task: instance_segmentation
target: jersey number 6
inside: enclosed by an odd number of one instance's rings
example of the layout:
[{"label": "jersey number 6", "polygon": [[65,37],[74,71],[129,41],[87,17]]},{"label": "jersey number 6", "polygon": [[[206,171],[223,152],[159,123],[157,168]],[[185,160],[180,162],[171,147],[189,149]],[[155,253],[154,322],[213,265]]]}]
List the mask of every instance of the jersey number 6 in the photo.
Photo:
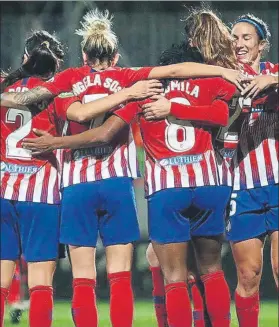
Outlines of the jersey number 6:
[{"label": "jersey number 6", "polygon": [[[185,152],[190,150],[195,144],[195,131],[193,125],[188,121],[183,120],[179,120],[172,116],[171,116],[166,119],[167,127],[165,131],[165,138],[166,144],[169,149],[174,152]],[[190,105],[190,102],[186,98],[179,97],[173,98],[169,101],[179,103],[185,105]]]}]

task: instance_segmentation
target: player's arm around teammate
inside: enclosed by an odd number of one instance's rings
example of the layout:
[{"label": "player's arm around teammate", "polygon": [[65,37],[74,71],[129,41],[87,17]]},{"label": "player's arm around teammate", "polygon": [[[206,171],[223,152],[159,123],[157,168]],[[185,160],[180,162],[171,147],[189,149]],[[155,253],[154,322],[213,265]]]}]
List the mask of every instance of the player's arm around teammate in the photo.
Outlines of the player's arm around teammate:
[{"label": "player's arm around teammate", "polygon": [[[246,129],[242,132],[234,170],[234,191],[231,200],[231,209],[229,221],[227,228],[227,236],[230,241],[237,270],[238,282],[235,294],[236,309],[240,327],[259,327],[259,289],[263,265],[263,250],[265,237],[269,233],[271,242],[271,260],[275,280],[278,288],[278,150],[278,136],[276,136],[276,128],[278,131],[278,113],[253,113],[245,123]],[[260,19],[248,14],[240,17],[233,25],[232,34],[235,39],[235,50],[239,61],[245,65],[247,73],[255,75],[260,74],[242,94],[255,97],[260,91],[276,85],[273,77],[264,76],[270,74],[276,66],[267,62],[262,64],[261,59],[264,52],[268,49],[270,33],[266,24]],[[248,144],[248,150],[244,149]]]},{"label": "player's arm around teammate", "polygon": [[[218,76],[222,77],[228,81],[235,84],[238,88],[242,90],[241,82],[248,79],[241,74],[239,70],[230,69],[235,67],[225,68],[218,66],[207,65],[198,63],[188,62],[189,63],[184,63],[169,65],[167,66],[155,67],[151,70],[148,76],[142,79],[182,78],[209,77],[213,77]],[[76,69],[70,68],[57,75],[56,80],[48,83],[41,87],[40,86],[28,91],[21,93],[23,94],[9,93],[1,93],[1,102],[3,106],[25,109],[30,105],[45,100],[50,100],[60,93],[73,91],[72,90],[71,76]]]},{"label": "player's arm around teammate", "polygon": [[[14,270],[14,262],[19,258],[21,250],[28,266],[28,284],[30,295],[30,302],[29,323],[30,327],[50,327],[52,323],[53,291],[52,282],[58,256],[59,232],[60,215],[59,210],[60,194],[59,196],[58,172],[55,164],[56,160],[55,156],[51,154],[43,158],[34,159],[29,152],[23,149],[21,145],[22,135],[32,136],[32,126],[45,128],[55,134],[55,126],[50,118],[51,114],[50,108],[39,115],[37,108],[23,113],[15,109],[1,108],[1,242],[1,320],[3,320],[5,298],[9,289]],[[14,90],[18,92],[41,84],[55,73],[64,54],[61,42],[45,31],[36,31],[26,41],[23,58],[26,70],[20,69],[8,75],[3,82],[7,90]],[[20,116],[21,120],[16,117]]]},{"label": "player's arm around teammate", "polygon": [[[71,136],[66,138],[56,139],[60,143],[59,146],[73,147],[86,145],[91,144],[91,145],[98,144],[98,142],[107,142],[115,137],[121,128],[125,126],[125,122],[121,118],[117,117],[111,117],[100,127],[94,129],[83,133],[79,135]],[[170,256],[168,264],[166,260],[164,267],[164,272],[168,281],[168,284],[172,284],[172,282],[180,280],[186,278],[185,271],[185,255],[185,249],[183,245],[183,251],[180,251],[181,256],[182,260],[177,260],[177,258],[172,255]],[[131,109],[125,110],[127,116],[125,121],[129,121],[133,120],[136,114],[140,114],[141,110],[136,105],[132,104],[127,106],[131,106]],[[195,106],[189,106],[181,105],[181,112],[186,111],[190,117],[191,112],[195,110]],[[26,143],[29,148],[35,149],[37,145],[32,142],[30,144]],[[169,313],[172,320],[174,316],[177,318],[176,311]],[[167,268],[168,265],[178,268],[178,264],[180,269],[175,269]],[[216,106],[212,106],[212,108],[207,107],[208,111],[216,109]],[[226,112],[227,107],[221,109],[225,112],[225,120],[226,118]],[[52,142],[51,137],[46,135],[49,141]],[[211,118],[208,114],[207,118],[210,122]],[[181,304],[182,309],[187,304]],[[44,137],[40,140],[44,142],[48,140],[43,140]],[[235,87],[232,87],[233,91],[235,91]],[[185,114],[185,119],[187,119],[187,114]],[[37,149],[40,150],[40,144]],[[175,262],[171,261],[172,257]],[[187,306],[187,313],[189,308]],[[224,123],[224,119],[221,124]],[[182,294],[184,291],[183,287]],[[117,116],[117,111],[115,113]],[[202,119],[199,117],[200,121]],[[182,314],[185,315],[185,312]]]}]

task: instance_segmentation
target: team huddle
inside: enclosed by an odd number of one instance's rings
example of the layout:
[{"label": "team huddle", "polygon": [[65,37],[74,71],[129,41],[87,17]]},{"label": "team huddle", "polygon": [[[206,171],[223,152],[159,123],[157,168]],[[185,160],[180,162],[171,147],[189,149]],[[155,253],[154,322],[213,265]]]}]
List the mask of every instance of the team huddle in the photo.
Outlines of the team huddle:
[{"label": "team huddle", "polygon": [[149,245],[146,255],[152,273],[154,306],[158,327],[231,327],[230,309],[231,295],[222,267],[221,250],[225,238],[230,243],[236,266],[238,282],[234,297],[239,327],[259,327],[259,288],[263,263],[262,250],[267,235],[271,241],[271,259],[276,287],[278,288],[278,140],[279,133],[278,94],[278,64],[260,61],[269,47],[270,31],[261,19],[249,14],[240,16],[229,29],[213,12],[206,10],[193,11],[185,21],[185,41],[162,52],[157,67],[118,68],[118,38],[112,29],[112,19],[108,12],[94,10],[86,14],[77,33],[82,39],[83,66],[59,71],[64,55],[63,45],[46,31],[33,32],[25,44],[22,67],[3,76],[1,82],[1,327],[4,323],[4,309],[18,259],[23,256],[27,263],[30,300],[29,327],[52,327],[53,278],[61,244],[68,246],[73,278],[72,316],[75,327],[98,327],[98,312],[96,302],[96,272],[95,259],[97,240],[100,235],[106,252],[106,266],[110,292],[110,318],[112,327],[133,327],[134,301],[131,269],[134,244],[140,237],[133,183],[140,176],[133,126],[139,126],[145,157],[144,183],[148,209]]}]

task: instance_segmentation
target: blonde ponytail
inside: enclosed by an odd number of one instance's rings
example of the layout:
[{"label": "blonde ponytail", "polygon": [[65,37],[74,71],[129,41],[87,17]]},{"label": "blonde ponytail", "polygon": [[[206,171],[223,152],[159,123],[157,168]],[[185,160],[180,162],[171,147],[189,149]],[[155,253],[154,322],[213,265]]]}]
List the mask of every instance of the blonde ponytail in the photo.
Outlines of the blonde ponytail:
[{"label": "blonde ponytail", "polygon": [[83,22],[81,22],[82,28],[76,30],[76,34],[77,34],[83,37],[81,44],[83,52],[88,56],[88,60],[93,63],[101,63],[105,61],[111,62],[118,50],[118,39],[116,35],[112,29],[112,20],[113,16],[109,12],[108,10],[101,12],[97,9],[89,12],[83,17]]}]

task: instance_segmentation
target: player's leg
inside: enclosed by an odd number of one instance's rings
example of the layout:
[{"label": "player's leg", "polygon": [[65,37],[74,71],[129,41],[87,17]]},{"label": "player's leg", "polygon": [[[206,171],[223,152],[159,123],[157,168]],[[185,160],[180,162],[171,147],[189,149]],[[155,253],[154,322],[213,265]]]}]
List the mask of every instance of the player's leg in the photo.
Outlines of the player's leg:
[{"label": "player's leg", "polygon": [[259,310],[260,306],[259,291],[259,287],[262,274],[263,256],[263,245],[264,243],[263,239],[254,238],[252,239],[240,242],[231,242],[231,247],[237,270],[238,284],[235,293],[235,301],[237,314],[240,327],[258,327],[259,321]]},{"label": "player's leg", "polygon": [[134,303],[134,299],[132,287],[132,277],[131,272],[133,248],[132,242],[127,244],[122,244],[106,246],[107,274],[110,287],[110,319],[113,327],[130,327],[133,325]]},{"label": "player's leg", "polygon": [[279,202],[279,185],[275,184],[268,187],[266,186],[269,197],[267,206],[268,210],[266,213],[266,220],[267,230],[270,236],[271,246],[271,258],[273,273],[276,285],[278,290],[278,282],[279,274],[278,270],[279,265],[278,260],[279,253],[278,252],[278,239],[279,209],[278,200]]},{"label": "player's leg", "polygon": [[1,235],[0,239],[1,243],[0,250],[0,257],[1,261],[0,264],[1,268],[0,275],[1,298],[0,299],[1,303],[0,312],[0,326],[3,326],[4,315],[5,307],[5,303],[8,296],[10,285],[11,285],[15,269],[16,261],[20,257],[19,237],[17,225],[17,219],[14,208],[11,201],[1,198],[1,222],[0,231]]},{"label": "player's leg", "polygon": [[10,308],[10,313],[9,311],[10,319],[12,324],[19,324],[22,313],[21,292],[21,274],[19,260],[16,262],[16,266],[12,282],[10,288],[9,295],[7,299],[7,303],[9,304]]},{"label": "player's leg", "polygon": [[[264,237],[266,233],[266,226],[264,209],[261,203],[260,197],[266,196],[257,189],[252,190],[243,190],[233,193],[231,201],[231,212],[227,227],[227,237],[231,244],[232,251],[237,270],[238,283],[235,293],[235,301],[237,314],[240,327],[258,327],[259,321],[259,312],[260,306],[259,291],[259,287],[262,273]],[[265,201],[264,197],[262,200]]]},{"label": "player's leg", "polygon": [[96,302],[96,296],[95,292],[96,282],[95,251],[97,242],[98,230],[98,218],[96,213],[99,201],[99,182],[92,182],[73,185],[63,189],[61,209],[61,220],[60,243],[69,245],[69,249],[72,267],[73,279],[72,318],[76,327],[97,327],[98,323],[98,316]]},{"label": "player's leg", "polygon": [[272,233],[270,237],[271,243],[271,259],[273,272],[274,278],[276,285],[278,291],[279,285],[278,287],[279,272],[279,268],[278,255],[279,257],[278,248],[278,231],[276,231]]},{"label": "player's leg", "polygon": [[58,257],[59,232],[60,216],[60,209],[58,205],[52,205],[43,203],[21,202],[17,202],[15,206],[18,214],[23,255],[27,263],[28,279],[28,284],[30,300],[29,323],[30,327],[50,327],[52,324],[53,298],[53,292],[52,283],[56,265],[56,261]]},{"label": "player's leg", "polygon": [[192,242],[189,245],[187,259],[188,280],[188,284],[190,288],[193,306],[193,315],[194,323],[195,327],[211,327],[206,307],[205,299],[204,288],[203,284],[200,278],[200,274],[198,270],[196,257],[194,249]]},{"label": "player's leg", "polygon": [[148,247],[146,252],[146,256],[152,276],[153,290],[153,298],[154,306],[157,322],[158,327],[168,327],[167,319],[167,315],[165,299],[165,294],[164,279],[158,259],[154,251],[152,244],[150,243]]},{"label": "player's leg", "polygon": [[168,324],[171,326],[188,327],[192,326],[192,311],[186,282],[187,278],[186,260],[187,250],[187,244],[190,239],[190,227],[189,220],[183,214],[183,210],[191,204],[192,197],[192,193],[191,189],[177,188],[172,189],[166,189],[155,193],[148,197],[149,234],[155,252],[158,258],[165,280],[166,306],[168,318]]},{"label": "player's leg", "polygon": [[101,187],[102,209],[100,213],[99,228],[101,238],[106,249],[107,269],[108,279],[110,286],[110,316],[112,327],[131,327],[133,323],[134,301],[132,286],[132,279],[131,272],[133,249],[133,243],[140,239],[139,227],[138,223],[133,185],[131,178],[123,177],[118,178],[111,178],[101,181]]},{"label": "player's leg", "polygon": [[[203,285],[206,306],[211,323],[213,327],[230,326],[230,292],[222,269],[221,260],[222,236],[215,237],[194,237],[193,240],[195,246],[195,250],[198,263],[198,267]],[[218,294],[216,294],[216,289],[218,289]]]},{"label": "player's leg", "polygon": [[[230,292],[222,269],[221,258],[221,253],[223,238],[222,236],[225,229],[225,217],[226,207],[230,197],[231,191],[230,187],[220,186],[207,186],[201,187],[195,189],[194,204],[187,213],[191,221],[191,231],[197,262],[198,269],[204,288],[206,305],[212,326],[215,327],[223,327],[230,326]],[[215,292],[218,288],[218,294]]]}]

